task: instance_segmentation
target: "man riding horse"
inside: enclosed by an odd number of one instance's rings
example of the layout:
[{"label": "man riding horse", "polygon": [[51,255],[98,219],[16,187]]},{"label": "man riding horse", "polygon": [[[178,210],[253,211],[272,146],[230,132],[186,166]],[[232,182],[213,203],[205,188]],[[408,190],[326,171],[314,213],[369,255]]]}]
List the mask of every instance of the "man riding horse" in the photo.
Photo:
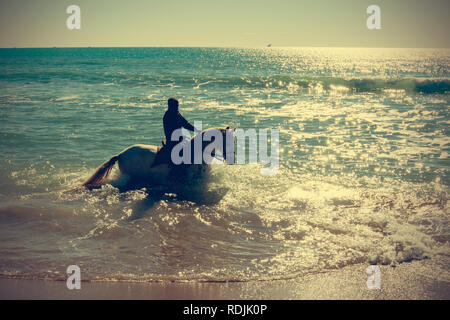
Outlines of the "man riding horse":
[{"label": "man riding horse", "polygon": [[179,141],[172,141],[171,137],[173,132],[178,129],[184,128],[190,131],[196,132],[200,132],[181,115],[178,108],[179,104],[178,100],[174,98],[170,98],[168,101],[168,109],[165,113],[163,119],[164,132],[166,138],[162,148],[157,154],[154,162],[151,167],[154,167],[167,162],[172,169],[175,165],[172,161],[171,156],[171,152],[174,146],[182,141],[182,136]]},{"label": "man riding horse", "polygon": [[[203,159],[202,165],[195,165],[193,161],[185,163],[177,164],[173,162],[171,157],[172,149],[180,143],[183,138],[182,136],[179,141],[172,141],[172,133],[176,130],[183,128],[200,134],[209,138],[201,141],[200,147],[201,157],[206,149],[216,140],[221,142],[211,150],[207,150],[213,158],[216,151],[220,152],[227,164],[234,164],[234,145],[233,130],[228,127],[224,128],[213,128],[205,130],[202,132],[190,124],[178,111],[178,101],[172,97],[168,101],[168,109],[163,118],[166,141],[162,148],[151,145],[136,144],[125,149],[100,165],[91,177],[90,177],[81,185],[88,188],[99,187],[107,178],[116,162],[118,163],[120,173],[124,174],[132,181],[145,180],[163,184],[169,181],[179,181],[188,178],[188,170],[190,174],[189,177],[198,173],[204,169],[203,165],[210,165],[210,160]],[[195,138],[185,141],[192,151],[194,147]],[[196,155],[191,154],[191,157]]]}]

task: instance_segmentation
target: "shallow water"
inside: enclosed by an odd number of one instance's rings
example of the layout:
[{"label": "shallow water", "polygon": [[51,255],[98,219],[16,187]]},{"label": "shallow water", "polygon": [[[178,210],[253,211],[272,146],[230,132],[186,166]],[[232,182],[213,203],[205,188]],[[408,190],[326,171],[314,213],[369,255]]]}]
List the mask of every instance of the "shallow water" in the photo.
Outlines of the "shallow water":
[{"label": "shallow water", "polygon": [[[398,264],[417,259],[448,257],[450,253],[448,213],[450,140],[449,135],[450,49],[358,49],[312,48],[228,49],[200,48],[108,48],[56,49],[0,49],[0,143],[3,156],[0,160],[0,272],[3,277],[65,279],[66,266],[74,264],[80,266],[84,280],[222,280],[284,279],[358,263]],[[195,184],[173,190],[152,186],[136,190],[122,191],[116,187],[121,178],[116,168],[111,183],[98,190],[73,189],[92,173],[98,165],[132,144],[141,143],[158,145],[163,137],[162,120],[167,97],[179,97],[182,114],[190,121],[203,121],[203,127],[275,128],[280,130],[280,168],[275,176],[261,176],[258,165],[214,165],[209,176]]]}]

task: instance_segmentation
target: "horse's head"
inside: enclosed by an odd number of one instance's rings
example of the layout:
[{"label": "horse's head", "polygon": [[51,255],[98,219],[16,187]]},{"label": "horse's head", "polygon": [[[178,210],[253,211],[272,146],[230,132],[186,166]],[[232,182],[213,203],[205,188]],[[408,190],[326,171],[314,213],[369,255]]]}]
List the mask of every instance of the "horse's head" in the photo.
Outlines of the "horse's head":
[{"label": "horse's head", "polygon": [[236,128],[231,129],[229,126],[224,129],[221,129],[222,134],[223,138],[223,157],[227,164],[234,164],[235,162],[235,154],[234,133],[236,129]]}]

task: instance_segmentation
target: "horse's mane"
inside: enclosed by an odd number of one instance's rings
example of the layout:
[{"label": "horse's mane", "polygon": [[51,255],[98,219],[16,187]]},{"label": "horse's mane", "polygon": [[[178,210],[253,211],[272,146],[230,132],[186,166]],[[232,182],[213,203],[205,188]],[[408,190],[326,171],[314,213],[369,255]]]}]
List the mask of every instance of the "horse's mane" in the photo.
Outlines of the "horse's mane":
[{"label": "horse's mane", "polygon": [[217,130],[221,131],[222,135],[228,128],[229,130],[229,127],[225,128],[215,127],[217,128],[210,128],[202,130],[201,132],[196,134],[192,137],[190,141],[193,142],[196,136],[200,134],[206,133],[208,131]]},{"label": "horse's mane", "polygon": [[[210,128],[202,130],[201,132],[194,135],[189,141],[192,143],[197,135],[202,134],[202,135],[207,132],[213,130],[217,130],[221,131],[222,135],[228,128],[229,130],[229,127],[225,128],[215,127],[217,128]],[[162,146],[165,146],[167,142],[165,141],[167,140],[162,140]]]}]

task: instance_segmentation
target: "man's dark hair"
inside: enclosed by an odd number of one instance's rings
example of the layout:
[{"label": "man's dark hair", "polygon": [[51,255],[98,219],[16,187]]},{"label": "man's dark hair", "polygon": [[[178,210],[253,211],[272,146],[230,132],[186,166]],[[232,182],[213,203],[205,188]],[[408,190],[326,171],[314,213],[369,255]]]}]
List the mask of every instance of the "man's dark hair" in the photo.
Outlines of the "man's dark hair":
[{"label": "man's dark hair", "polygon": [[178,100],[174,98],[169,98],[168,101],[168,105],[169,109],[177,109],[179,104]]}]

